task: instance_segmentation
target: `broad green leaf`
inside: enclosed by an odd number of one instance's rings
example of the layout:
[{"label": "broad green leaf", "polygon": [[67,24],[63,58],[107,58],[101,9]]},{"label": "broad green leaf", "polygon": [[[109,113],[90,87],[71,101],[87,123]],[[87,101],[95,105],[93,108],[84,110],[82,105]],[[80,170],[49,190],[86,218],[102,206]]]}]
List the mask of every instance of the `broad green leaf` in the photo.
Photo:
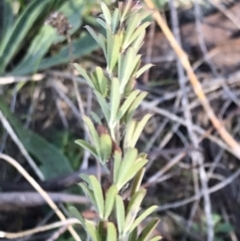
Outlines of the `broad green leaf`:
[{"label": "broad green leaf", "polygon": [[145,166],[148,161],[149,160],[140,158],[140,160],[135,162],[134,163],[132,167],[128,169],[125,173],[122,174],[122,180],[118,182],[119,187],[122,187],[134,177],[141,168]]},{"label": "broad green leaf", "polygon": [[93,191],[91,191],[89,187],[86,187],[88,186],[84,183],[79,183],[79,185],[82,189],[85,194],[89,199],[93,206],[97,209],[98,209],[97,202],[95,199],[95,197]]},{"label": "broad green leaf", "polygon": [[126,115],[125,116],[125,122],[128,123],[131,119],[133,116],[135,111],[141,103],[143,99],[147,96],[147,92],[141,92],[136,98],[127,111]]},{"label": "broad green leaf", "polygon": [[136,144],[145,126],[148,121],[152,116],[151,114],[148,114],[144,116],[140,122],[137,122],[137,124],[132,137],[132,141],[130,145],[132,147],[134,147]]},{"label": "broad green leaf", "polygon": [[73,206],[69,206],[68,208],[68,212],[69,211],[71,216],[76,218],[80,221],[82,226],[85,228],[85,220],[79,211]]},{"label": "broad green leaf", "polygon": [[124,102],[122,106],[120,108],[117,115],[116,120],[119,121],[123,116],[130,106],[136,97],[140,92],[141,91],[137,89],[133,91],[127,98]]},{"label": "broad green leaf", "polygon": [[126,183],[124,178],[126,173],[128,172],[129,168],[132,168],[135,161],[137,157],[138,152],[136,148],[129,148],[124,156],[123,161],[121,163],[120,168],[118,174],[117,182],[117,187],[120,188],[126,184],[124,183]]},{"label": "broad green leaf", "polygon": [[130,232],[131,232],[137,227],[139,227],[137,226],[141,224],[140,223],[144,220],[152,213],[156,210],[158,206],[154,205],[156,206],[152,206],[147,209],[136,219],[135,220],[131,226]]},{"label": "broad green leaf", "polygon": [[14,23],[14,16],[13,11],[8,1],[5,0],[0,2],[1,14],[2,15],[0,27],[0,46],[3,45],[2,41],[3,41],[5,37],[7,39],[8,37],[6,36],[10,33]]},{"label": "broad green leaf", "polygon": [[112,19],[110,11],[106,4],[103,2],[101,2],[101,7],[105,20],[108,25],[111,25]]},{"label": "broad green leaf", "polygon": [[116,213],[117,223],[118,231],[120,235],[121,236],[123,232],[123,230],[125,223],[125,209],[123,201],[121,197],[122,196],[117,195],[116,198]]},{"label": "broad green leaf", "polygon": [[146,190],[144,189],[142,189],[140,190],[134,194],[134,195],[131,199],[129,203],[127,208],[125,224],[124,229],[124,234],[128,233],[131,228],[132,224],[136,217],[140,209],[141,204],[143,199],[146,194]]},{"label": "broad green leaf", "polygon": [[113,124],[117,121],[115,120],[119,107],[120,103],[120,99],[121,97],[119,91],[119,81],[118,79],[114,77],[111,82],[111,87],[110,104],[111,108],[110,111],[110,125],[114,127]]},{"label": "broad green leaf", "polygon": [[85,224],[86,230],[89,235],[90,235],[91,239],[91,241],[101,241],[100,236],[97,229],[96,228],[91,222],[87,221]]},{"label": "broad green leaf", "polygon": [[[73,56],[74,60],[89,54],[93,51],[98,49],[99,47],[97,43],[92,38],[89,34],[84,33],[80,35],[80,37],[75,40],[72,41],[72,48]],[[41,62],[39,66],[39,70],[43,70],[47,69],[64,64],[68,64],[70,60],[69,51],[69,47],[67,46],[63,46],[61,50],[56,54],[52,56],[48,57],[45,57]]]},{"label": "broad green leaf", "polygon": [[45,0],[43,1],[34,1],[29,4],[17,19],[17,20],[12,29],[11,33],[7,34],[5,39],[4,40],[1,44],[0,49],[0,57],[1,61],[0,70],[0,74],[3,73],[6,67],[10,61],[17,52],[21,46],[22,42],[29,32],[30,30],[34,25],[34,24],[39,17],[40,16],[45,13],[48,12],[49,8],[53,2],[53,0]]},{"label": "broad green leaf", "polygon": [[145,72],[147,72],[145,71],[149,69],[154,65],[152,64],[148,64],[144,65],[141,69],[138,70],[135,77],[138,78]]},{"label": "broad green leaf", "polygon": [[151,220],[146,226],[143,230],[138,239],[138,241],[147,241],[152,234],[154,229],[155,229],[159,222],[159,220],[154,219],[156,220]]},{"label": "broad green leaf", "polygon": [[40,169],[43,173],[46,179],[57,177],[63,175],[70,174],[73,170],[68,160],[57,147],[56,147],[37,134],[30,130],[24,128],[23,126],[17,119],[9,110],[4,102],[0,97],[0,109],[11,125],[19,139],[26,149],[40,164]]},{"label": "broad green leaf", "polygon": [[79,65],[75,63],[74,66],[78,71],[80,75],[82,75],[85,80],[90,87],[93,88],[94,88],[94,86],[91,79],[85,70],[86,69],[84,69]]},{"label": "broad green leaf", "polygon": [[94,145],[95,144],[97,152],[99,153],[101,147],[100,146],[100,139],[98,134],[91,120],[88,116],[85,115],[82,117],[88,128],[92,137],[93,141]]},{"label": "broad green leaf", "polygon": [[103,164],[110,159],[112,151],[112,139],[109,134],[102,134],[100,137],[100,144],[101,148],[100,149],[100,153],[103,163]]},{"label": "broad green leaf", "polygon": [[124,150],[130,147],[131,145],[132,138],[137,124],[136,120],[131,120],[128,124],[126,129],[126,133],[124,138],[124,142],[123,144]]},{"label": "broad green leaf", "polygon": [[107,224],[107,240],[105,241],[117,241],[117,232],[114,224],[109,222]]},{"label": "broad green leaf", "polygon": [[120,167],[122,160],[122,156],[120,152],[119,151],[115,151],[114,154],[114,161],[113,176],[114,184],[118,183],[117,182],[117,179]]},{"label": "broad green leaf", "polygon": [[108,190],[106,194],[105,206],[105,210],[104,219],[107,220],[110,215],[112,211],[114,206],[114,202],[116,198],[116,196],[118,192],[118,190],[116,186],[111,186]]},{"label": "broad green leaf", "polygon": [[96,201],[98,212],[100,218],[103,219],[104,215],[104,203],[103,192],[101,186],[99,182],[95,176],[91,175],[89,178],[91,182],[93,190],[94,196]]},{"label": "broad green leaf", "polygon": [[104,114],[106,121],[109,122],[110,118],[110,112],[108,104],[105,99],[101,96],[102,95],[98,93],[100,92],[94,91],[95,94],[99,104],[101,107],[102,111]]},{"label": "broad green leaf", "polygon": [[44,25],[37,36],[35,37],[30,46],[25,56],[21,62],[16,66],[11,73],[14,75],[19,76],[24,75],[27,73],[33,73],[37,71],[40,63],[42,60],[44,56],[48,51],[50,47],[53,43],[56,35],[56,30],[52,27],[48,25]]},{"label": "broad green leaf", "polygon": [[131,195],[130,195],[131,197],[140,189],[143,177],[145,172],[145,168],[143,168],[139,170],[134,178],[131,189]]},{"label": "broad green leaf", "polygon": [[98,155],[96,150],[92,145],[87,142],[83,140],[76,140],[75,143],[79,145],[86,150],[87,150],[96,158],[98,158]]}]

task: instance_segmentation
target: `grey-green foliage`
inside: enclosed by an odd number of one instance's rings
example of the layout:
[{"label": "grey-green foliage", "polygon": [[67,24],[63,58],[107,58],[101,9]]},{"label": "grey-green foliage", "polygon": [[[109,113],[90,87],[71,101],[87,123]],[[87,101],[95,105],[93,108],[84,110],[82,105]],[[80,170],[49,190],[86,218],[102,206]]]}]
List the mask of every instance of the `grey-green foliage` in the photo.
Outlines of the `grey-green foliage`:
[{"label": "grey-green foliage", "polygon": [[[140,120],[133,119],[136,110],[147,93],[135,89],[135,81],[141,74],[153,65],[149,64],[141,67],[141,56],[138,52],[142,45],[146,29],[150,22],[143,21],[149,16],[150,12],[142,9],[132,1],[128,0],[120,3],[118,7],[111,12],[105,3],[101,3],[102,14],[97,20],[105,30],[105,34],[95,32],[95,30],[89,26],[86,27],[89,32],[102,49],[107,63],[106,70],[98,67],[91,73],[87,73],[81,66],[75,64],[76,68],[85,80],[88,85],[92,88],[103,114],[104,120],[99,120],[96,114],[92,114],[94,120],[97,120],[97,128],[94,122],[89,117],[85,116],[83,118],[91,136],[91,142],[89,143],[83,140],[76,141],[81,147],[89,151],[108,171],[109,176],[106,185],[101,186],[101,184],[95,176],[81,176],[84,181],[80,186],[97,212],[99,217],[99,222],[95,223],[88,220],[84,220],[76,210],[73,213],[79,217],[85,230],[90,237],[92,241],[137,241],[158,240],[162,237],[152,237],[152,233],[159,220],[153,219],[139,232],[138,228],[139,224],[151,214],[156,208],[156,206],[152,206],[141,212],[142,202],[146,194],[146,189],[140,187],[145,170],[144,166],[148,162],[146,153],[139,153],[135,146],[145,125],[151,116],[148,114]],[[129,182],[133,181],[125,199],[123,194]],[[123,146],[119,147],[122,140]]]}]

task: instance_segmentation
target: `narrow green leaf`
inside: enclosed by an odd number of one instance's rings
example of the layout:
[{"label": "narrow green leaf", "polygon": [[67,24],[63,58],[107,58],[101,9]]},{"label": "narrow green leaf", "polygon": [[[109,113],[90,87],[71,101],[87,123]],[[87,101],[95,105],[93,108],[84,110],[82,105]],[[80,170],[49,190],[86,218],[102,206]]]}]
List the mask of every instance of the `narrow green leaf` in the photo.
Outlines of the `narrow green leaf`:
[{"label": "narrow green leaf", "polygon": [[122,106],[120,108],[116,117],[116,120],[119,121],[123,116],[126,112],[136,97],[140,92],[141,91],[137,89],[132,92],[131,93],[124,102]]},{"label": "narrow green leaf", "polygon": [[131,142],[136,126],[137,122],[135,120],[131,120],[127,125],[126,132],[124,139],[124,143],[123,144],[124,150],[130,147],[131,146]]},{"label": "narrow green leaf", "polygon": [[136,144],[145,126],[148,121],[152,116],[152,114],[148,114],[144,116],[140,122],[138,122],[134,131],[134,133],[132,137],[132,141],[130,146],[133,147],[135,147]]},{"label": "narrow green leaf", "polygon": [[119,57],[121,45],[122,43],[122,38],[121,33],[119,33],[114,35],[113,35],[112,39],[113,43],[112,44],[111,55],[109,61],[110,61],[109,64],[109,70],[112,72],[116,64]]},{"label": "narrow green leaf", "polygon": [[90,144],[87,142],[83,140],[76,140],[75,143],[79,145],[86,150],[87,150],[96,158],[98,158],[97,152],[95,148]]},{"label": "narrow green leaf", "polygon": [[127,0],[125,7],[121,18],[121,22],[124,22],[128,13],[129,13],[130,9],[131,9],[133,0],[129,0],[128,2]]},{"label": "narrow green leaf", "polygon": [[101,107],[102,111],[104,114],[106,121],[109,122],[110,120],[110,112],[108,104],[104,98],[103,98],[99,92],[95,91],[94,92],[95,94],[99,104]]},{"label": "narrow green leaf", "polygon": [[136,76],[134,77],[138,78],[146,71],[152,67],[153,66],[155,65],[152,64],[147,64],[145,65],[137,71]]},{"label": "narrow green leaf", "polygon": [[96,201],[98,212],[100,218],[103,219],[104,215],[104,203],[103,192],[101,186],[101,185],[95,176],[91,175],[89,178],[91,182],[93,190],[94,196]]},{"label": "narrow green leaf", "polygon": [[109,222],[107,224],[107,240],[105,241],[117,241],[117,232],[114,224]]},{"label": "narrow green leaf", "polygon": [[103,69],[100,67],[96,67],[96,73],[98,84],[100,88],[100,92],[104,98],[105,97],[106,97],[108,89],[107,80],[107,79],[104,74]]},{"label": "narrow green leaf", "polygon": [[97,229],[96,228],[91,222],[87,221],[85,225],[87,233],[90,235],[91,239],[91,241],[101,241],[100,236]]},{"label": "narrow green leaf", "polygon": [[116,196],[118,192],[118,190],[116,186],[111,186],[108,190],[106,194],[105,209],[104,219],[107,220],[110,215],[112,211],[114,206],[114,202],[116,198]]},{"label": "narrow green leaf", "polygon": [[88,116],[85,115],[82,117],[88,128],[91,134],[93,141],[94,145],[95,144],[97,152],[99,152],[100,148],[100,139],[98,134],[91,120]]},{"label": "narrow green leaf", "polygon": [[125,223],[125,209],[123,201],[121,197],[122,196],[117,195],[116,198],[116,213],[117,221],[118,231],[120,235],[121,236],[123,232],[123,230]]},{"label": "narrow green leaf", "polygon": [[113,177],[114,183],[115,184],[117,183],[117,179],[121,163],[122,159],[122,156],[120,152],[116,151],[114,153],[114,168],[113,173],[114,171],[113,175],[114,173]]},{"label": "narrow green leaf", "polygon": [[139,51],[143,44],[146,33],[146,31],[143,31],[135,40],[131,45],[135,50],[137,52]]},{"label": "narrow green leaf", "polygon": [[127,211],[126,214],[126,219],[124,229],[124,234],[127,234],[131,228],[132,224],[136,217],[140,209],[141,204],[143,199],[146,194],[146,190],[145,189],[141,189],[136,193],[134,195],[131,199],[128,205]]},{"label": "narrow green leaf", "polygon": [[105,20],[108,25],[111,25],[112,19],[110,11],[106,4],[103,2],[101,2],[101,7]]},{"label": "narrow green leaf", "polygon": [[100,117],[94,112],[92,111],[91,110],[90,114],[92,118],[96,123],[101,124],[102,124]]},{"label": "narrow green leaf", "polygon": [[150,241],[157,241],[162,240],[162,236],[155,236],[155,237],[149,240]]},{"label": "narrow green leaf", "polygon": [[122,49],[123,48],[124,50],[130,45],[128,44],[129,40],[138,26],[138,25],[141,20],[139,18],[139,14],[135,13],[136,14],[132,14],[132,16],[128,19],[127,23],[127,27],[125,33]]},{"label": "narrow green leaf", "polygon": [[127,241],[137,241],[138,229],[139,228],[135,228],[130,234],[129,236],[129,240]]},{"label": "narrow green leaf", "polygon": [[[145,36],[145,29],[152,23],[148,22],[146,22],[136,28],[135,32],[131,35],[127,43],[126,42],[126,47],[127,47],[133,42],[134,42],[143,32]],[[135,48],[136,46],[138,50],[141,46],[141,41],[140,43],[139,41],[137,46],[135,41]]]},{"label": "narrow green leaf", "polygon": [[156,220],[151,220],[146,226],[143,230],[138,239],[138,241],[147,241],[152,234],[153,230],[155,229],[159,222],[159,220],[155,219]]},{"label": "narrow green leaf", "polygon": [[112,19],[112,32],[114,33],[116,32],[119,25],[120,17],[120,10],[117,8],[115,8]]},{"label": "narrow green leaf", "polygon": [[131,226],[130,232],[132,232],[137,226],[138,228],[138,224],[139,226],[141,222],[147,218],[145,217],[147,217],[156,210],[158,206],[154,205],[156,206],[152,206],[147,209],[136,219],[135,220]]},{"label": "narrow green leaf", "polygon": [[143,99],[147,96],[147,92],[141,92],[136,98],[134,101],[131,105],[126,114],[125,118],[125,122],[128,123],[131,119],[133,116],[135,111],[141,103]]},{"label": "narrow green leaf", "polygon": [[134,177],[141,168],[145,166],[148,161],[149,160],[145,159],[140,158],[140,160],[135,162],[134,163],[124,174],[121,175],[123,175],[122,178],[123,181],[121,183],[119,180],[118,185],[121,188],[122,187]]},{"label": "narrow green leaf", "polygon": [[138,152],[136,148],[129,148],[124,156],[123,161],[121,163],[118,175],[117,182],[117,187],[120,188],[126,184],[126,182],[124,178],[126,173],[128,172],[129,168],[132,168],[133,164],[135,161],[137,157]]},{"label": "narrow green leaf", "polygon": [[106,58],[106,52],[105,39],[103,35],[99,33],[100,34],[96,34],[94,30],[89,26],[85,26],[85,27],[88,31],[90,34],[102,49],[103,49],[105,56]]},{"label": "narrow green leaf", "polygon": [[74,66],[83,77],[87,83],[91,88],[94,88],[94,86],[91,79],[84,69],[79,65],[75,63]]},{"label": "narrow green leaf", "polygon": [[119,79],[120,81],[120,93],[123,94],[124,92],[125,87],[130,79],[132,73],[135,66],[135,64],[134,64],[139,57],[137,58],[135,50],[131,47],[127,50],[127,51],[125,56],[123,60],[122,59],[123,64],[120,73],[121,71]]},{"label": "narrow green leaf", "polygon": [[76,218],[80,221],[82,226],[85,228],[85,220],[79,211],[73,206],[70,206],[69,205],[68,210],[71,216]]},{"label": "narrow green leaf", "polygon": [[110,159],[112,151],[112,140],[109,134],[102,134],[100,137],[100,147],[101,145],[100,152],[102,154],[100,154],[102,158],[102,162],[104,163]]},{"label": "narrow green leaf", "polygon": [[82,180],[87,183],[88,186],[90,190],[93,190],[89,177],[89,175],[82,173],[79,175]]},{"label": "narrow green leaf", "polygon": [[140,189],[143,177],[145,172],[145,168],[141,168],[137,173],[135,177],[134,178],[131,189],[131,195],[130,195],[131,197]]},{"label": "narrow green leaf", "polygon": [[96,20],[105,30],[107,27],[107,25],[105,21],[101,18],[97,18]]},{"label": "narrow green leaf", "polygon": [[119,107],[120,103],[120,99],[121,97],[119,91],[119,81],[118,79],[114,77],[112,80],[111,85],[111,92],[110,101],[111,105],[110,118],[110,125],[114,125],[112,124],[116,122],[116,120],[115,120]]},{"label": "narrow green leaf", "polygon": [[93,191],[92,191],[87,187],[85,183],[79,183],[79,185],[82,189],[85,194],[89,199],[94,207],[97,209],[98,209],[96,201],[94,196]]}]

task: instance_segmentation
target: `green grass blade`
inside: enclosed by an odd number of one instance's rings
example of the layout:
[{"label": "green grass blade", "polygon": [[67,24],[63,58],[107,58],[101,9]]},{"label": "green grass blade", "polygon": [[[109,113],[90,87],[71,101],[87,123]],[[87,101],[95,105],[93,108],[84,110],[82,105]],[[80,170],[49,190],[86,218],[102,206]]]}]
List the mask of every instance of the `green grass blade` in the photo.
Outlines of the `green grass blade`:
[{"label": "green grass blade", "polygon": [[122,196],[117,195],[116,198],[116,213],[117,223],[118,231],[120,235],[121,236],[123,232],[123,230],[125,223],[125,209],[123,201],[121,197]]},{"label": "green grass blade", "polygon": [[159,222],[159,220],[155,219],[156,220],[151,220],[146,226],[143,230],[138,239],[138,241],[148,241],[149,238],[152,234],[154,229],[155,229]]},{"label": "green grass blade", "polygon": [[96,158],[98,158],[98,155],[96,150],[92,145],[87,142],[83,140],[76,140],[75,143],[79,145],[86,150],[87,150]]},{"label": "green grass blade", "polygon": [[107,224],[107,240],[105,241],[117,241],[117,232],[114,224],[109,222]]}]

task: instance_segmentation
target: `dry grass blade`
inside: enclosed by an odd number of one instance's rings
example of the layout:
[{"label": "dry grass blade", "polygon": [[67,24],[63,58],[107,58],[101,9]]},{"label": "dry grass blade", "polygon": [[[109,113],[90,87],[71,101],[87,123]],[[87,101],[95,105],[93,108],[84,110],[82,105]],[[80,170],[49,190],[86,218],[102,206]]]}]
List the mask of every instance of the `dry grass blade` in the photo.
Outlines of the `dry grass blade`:
[{"label": "dry grass blade", "polygon": [[153,10],[153,16],[156,21],[168,40],[170,44],[176,53],[182,64],[184,68],[191,83],[195,93],[199,99],[202,105],[205,110],[208,117],[211,121],[214,127],[215,127],[219,134],[222,138],[233,151],[238,158],[240,158],[240,146],[227,130],[225,128],[216,116],[208,100],[205,95],[202,87],[200,83],[191,66],[187,56],[183,49],[180,47],[177,41],[171,31],[154,5],[152,0],[145,0],[146,3],[149,8]]},{"label": "dry grass blade", "polygon": [[50,224],[32,229],[20,232],[14,233],[12,233],[0,231],[0,238],[14,239],[18,239],[24,237],[38,233],[43,232],[49,231],[49,230],[53,229],[64,226],[63,227],[75,224],[80,224],[79,220],[75,219],[76,218],[73,218],[61,221],[60,221]]},{"label": "dry grass blade", "polygon": [[[43,190],[39,184],[32,178],[18,162],[9,156],[4,154],[0,154],[0,159],[2,159],[7,162],[13,166],[17,169],[19,173],[21,173],[24,177],[35,189],[44,199],[62,221],[66,221],[66,219],[63,213],[59,210],[58,206],[54,203],[47,193],[47,192]],[[68,229],[69,231],[76,241],[81,241],[80,237],[78,235],[71,225]]]}]

